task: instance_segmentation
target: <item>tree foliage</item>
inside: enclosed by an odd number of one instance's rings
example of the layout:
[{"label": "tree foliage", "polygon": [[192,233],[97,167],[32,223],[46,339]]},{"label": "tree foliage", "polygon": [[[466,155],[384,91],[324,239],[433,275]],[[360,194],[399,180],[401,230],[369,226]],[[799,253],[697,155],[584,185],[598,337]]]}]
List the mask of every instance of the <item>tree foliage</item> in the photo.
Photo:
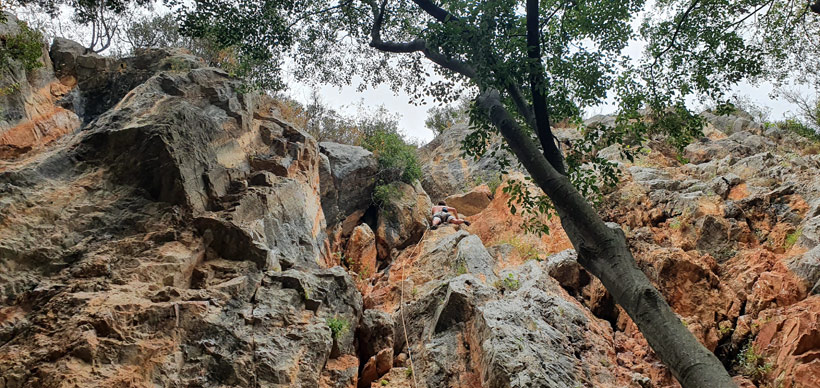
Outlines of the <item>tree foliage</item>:
[{"label": "tree foliage", "polygon": [[43,54],[43,36],[40,32],[29,27],[28,24],[22,21],[17,22],[20,29],[19,33],[8,36],[4,36],[0,35],[0,66],[5,66],[9,60],[15,60],[21,62],[26,71],[30,71],[44,66],[40,59]]},{"label": "tree foliage", "polygon": [[141,7],[149,5],[153,0],[17,0],[20,4],[32,7],[37,7],[41,12],[49,14],[53,18],[59,18],[61,14],[61,8],[66,7],[73,11],[72,20],[80,26],[88,26],[87,40],[83,40],[87,48],[95,52],[101,52],[109,48],[115,41],[119,34],[124,15],[128,11],[133,7]]},{"label": "tree foliage", "polygon": [[181,34],[176,18],[173,14],[168,13],[164,15],[159,15],[136,17],[129,21],[123,29],[123,39],[134,49],[172,47],[178,47],[187,48],[199,56],[200,52],[196,52],[191,41]]},{"label": "tree foliage", "polygon": [[798,122],[809,130],[806,134],[815,139],[820,138],[820,100],[816,97],[807,96],[797,91],[793,91],[785,90],[782,94],[788,101],[797,107],[797,114],[792,120]]},{"label": "tree foliage", "polygon": [[425,122],[425,126],[432,131],[436,135],[440,135],[455,124],[466,124],[469,120],[469,112],[470,100],[462,97],[455,104],[438,105],[434,106],[428,110],[428,116]]},{"label": "tree foliage", "polygon": [[398,133],[387,131],[382,129],[378,129],[364,138],[363,146],[375,154],[379,164],[379,169],[378,178],[379,184],[385,184],[393,182],[400,181],[407,183],[412,183],[421,177],[421,171],[419,163],[417,159],[416,148],[406,143]]}]

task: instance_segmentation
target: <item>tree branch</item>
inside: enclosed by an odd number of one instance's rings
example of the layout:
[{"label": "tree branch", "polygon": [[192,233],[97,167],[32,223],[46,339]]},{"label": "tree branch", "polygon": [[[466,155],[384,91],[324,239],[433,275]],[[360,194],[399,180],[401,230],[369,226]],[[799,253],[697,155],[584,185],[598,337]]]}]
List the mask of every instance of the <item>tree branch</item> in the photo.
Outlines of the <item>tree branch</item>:
[{"label": "tree branch", "polygon": [[439,7],[429,0],[413,0],[414,3],[418,5],[421,9],[430,15],[438,21],[443,23],[451,21],[459,21],[460,19],[444,9]]},{"label": "tree branch", "polygon": [[491,122],[497,127],[511,149],[527,170],[534,181],[553,202],[566,232],[578,254],[578,262],[592,274],[600,279],[617,304],[621,306],[633,320],[662,362],[667,365],[675,378],[686,388],[724,388],[737,387],[715,355],[704,347],[683,324],[646,276],[637,266],[627,244],[623,230],[605,224],[596,211],[573,186],[568,177],[557,172],[541,153],[535,143],[519,126],[500,101],[498,92],[494,90],[483,90],[478,99],[479,106],[488,113]]},{"label": "tree branch", "polygon": [[[563,157],[556,145],[549,124],[549,120],[546,107],[546,100],[543,94],[543,87],[538,88],[541,99],[537,107],[531,107],[527,102],[519,86],[512,82],[506,80],[504,88],[510,96],[518,111],[524,118],[529,126],[535,130],[541,140],[542,147],[550,162],[559,171],[563,174],[565,170],[563,163]],[[430,0],[413,0],[422,10],[441,23],[462,21],[458,17],[436,5]],[[536,12],[533,13],[536,21],[535,25],[536,37],[538,37],[538,27],[537,23],[538,17],[538,2],[535,1]],[[540,64],[540,47],[536,55]],[[425,52],[426,56],[435,62],[439,63],[429,55]],[[539,116],[543,116],[540,125],[538,120]],[[528,26],[528,42],[530,33]],[[535,93],[532,100],[536,101]],[[543,72],[540,78],[543,82]]]},{"label": "tree branch", "polygon": [[566,174],[562,155],[555,142],[550,126],[549,114],[545,96],[546,86],[544,71],[541,61],[540,32],[539,23],[539,0],[527,0],[526,5],[527,51],[529,62],[529,76],[535,122],[534,129],[540,141],[544,155],[553,167],[561,174]]},{"label": "tree branch", "polygon": [[693,0],[689,7],[685,11],[681,18],[678,22],[674,31],[672,37],[668,46],[655,56],[655,60],[652,66],[653,67],[656,65],[660,57],[666,54],[670,50],[674,47],[676,39],[680,32],[683,24],[689,15],[699,2],[701,0]]},{"label": "tree branch", "polygon": [[387,0],[383,0],[380,7],[376,7],[374,0],[370,2],[372,8],[374,12],[374,21],[371,31],[371,41],[369,45],[381,51],[396,53],[405,53],[420,52],[433,62],[446,69],[450,70],[470,79],[474,79],[477,75],[475,68],[470,64],[450,57],[430,49],[424,39],[415,39],[409,42],[386,42],[381,39],[381,31],[384,19]]},{"label": "tree branch", "polygon": [[519,113],[523,116],[527,123],[532,128],[536,128],[536,122],[532,107],[527,103],[519,86],[509,81],[505,89],[512,99]]},{"label": "tree branch", "polygon": [[303,20],[309,17],[325,13],[330,11],[348,6],[352,3],[352,0],[343,0],[345,1],[340,1],[337,5],[333,6],[320,10],[306,13],[301,15],[289,24],[287,28],[290,29]]}]

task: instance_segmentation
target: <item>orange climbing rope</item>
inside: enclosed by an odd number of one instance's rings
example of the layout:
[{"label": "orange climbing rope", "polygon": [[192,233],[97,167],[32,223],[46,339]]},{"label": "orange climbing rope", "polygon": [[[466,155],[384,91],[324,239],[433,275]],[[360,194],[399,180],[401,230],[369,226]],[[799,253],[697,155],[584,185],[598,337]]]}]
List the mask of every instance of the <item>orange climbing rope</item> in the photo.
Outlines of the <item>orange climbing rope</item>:
[{"label": "orange climbing rope", "polygon": [[[408,338],[405,319],[403,309],[405,271],[404,268],[401,272],[400,303],[399,308],[402,321],[402,326],[404,334],[405,344],[407,347],[408,358],[410,365],[411,375],[413,379],[413,388],[418,386],[416,379],[416,371],[413,364],[413,359],[410,344]],[[416,257],[419,249],[429,229],[423,233],[423,234],[416,246],[414,254],[412,257]]]}]

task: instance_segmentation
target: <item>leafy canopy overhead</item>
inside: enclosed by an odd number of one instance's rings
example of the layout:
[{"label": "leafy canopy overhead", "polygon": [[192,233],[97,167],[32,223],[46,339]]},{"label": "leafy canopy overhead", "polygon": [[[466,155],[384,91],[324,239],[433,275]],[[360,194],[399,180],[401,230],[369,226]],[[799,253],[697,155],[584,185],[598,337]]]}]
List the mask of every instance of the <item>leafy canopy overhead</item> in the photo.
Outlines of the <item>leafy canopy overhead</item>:
[{"label": "leafy canopy overhead", "polygon": [[[525,0],[448,0],[428,2],[446,11],[450,21],[436,20],[420,6],[428,1],[396,0],[235,0],[163,0],[182,20],[183,32],[190,36],[210,38],[223,48],[232,47],[249,67],[267,66],[258,70],[279,75],[283,58],[290,57],[296,62],[295,74],[303,80],[350,85],[356,75],[365,81],[363,85],[387,84],[397,90],[404,89],[420,99],[431,95],[440,101],[453,101],[478,79],[503,89],[505,82],[523,83],[528,80]],[[771,77],[781,81],[790,75],[803,82],[817,82],[820,22],[808,3],[782,0],[639,0],[617,1],[595,0],[540,0],[541,65],[545,66],[545,89],[553,121],[577,115],[582,109],[600,104],[609,92],[625,92],[628,87],[615,85],[621,78],[636,82],[643,93],[653,88],[655,103],[671,105],[689,95],[722,98],[725,90],[741,80]],[[419,50],[399,56],[371,48],[373,26],[383,5],[380,38],[385,42],[424,42],[428,51],[471,64],[477,75],[472,82],[466,83],[455,72],[425,63]],[[87,23],[93,21],[100,6],[114,13],[126,12],[132,5],[145,6],[153,0],[16,0],[23,5],[37,5],[54,14],[63,4],[74,9],[76,20]],[[642,62],[625,62],[624,48],[632,38],[646,43]],[[281,82],[268,82],[265,87],[282,87]],[[429,77],[435,71],[440,77]]]}]

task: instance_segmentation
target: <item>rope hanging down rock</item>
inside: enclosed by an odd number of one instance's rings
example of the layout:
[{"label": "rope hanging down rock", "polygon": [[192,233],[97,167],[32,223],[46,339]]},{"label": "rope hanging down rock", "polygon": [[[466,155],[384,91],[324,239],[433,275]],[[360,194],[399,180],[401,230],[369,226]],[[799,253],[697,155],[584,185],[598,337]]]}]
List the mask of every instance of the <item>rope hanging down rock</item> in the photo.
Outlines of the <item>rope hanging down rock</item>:
[{"label": "rope hanging down rock", "polygon": [[[404,289],[405,271],[404,268],[401,272],[400,301],[399,308],[402,321],[402,325],[405,342],[407,348],[408,358],[410,365],[411,375],[413,379],[413,388],[419,387],[416,380],[416,371],[414,367],[411,347],[408,338],[406,326],[406,322],[403,309],[404,301]],[[418,251],[424,240],[429,229],[426,229],[416,246],[415,251],[412,257],[416,257]]]}]

